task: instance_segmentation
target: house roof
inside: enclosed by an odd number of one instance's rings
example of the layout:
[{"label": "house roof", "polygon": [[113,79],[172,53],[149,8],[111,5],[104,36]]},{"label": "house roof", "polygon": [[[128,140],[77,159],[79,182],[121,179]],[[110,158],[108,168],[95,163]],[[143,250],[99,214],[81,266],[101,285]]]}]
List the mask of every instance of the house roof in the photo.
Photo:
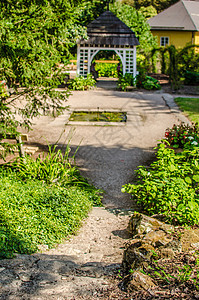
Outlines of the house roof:
[{"label": "house roof", "polygon": [[167,9],[160,13],[156,16],[148,20],[149,25],[151,26],[151,30],[171,30],[192,31],[199,31],[199,2],[197,1],[189,1],[181,0]]},{"label": "house roof", "polygon": [[111,46],[130,46],[139,45],[139,42],[135,35],[135,34],[128,26],[115,16],[112,12],[108,11],[106,11],[95,20],[90,23],[87,28],[88,40],[81,40],[80,43],[82,45],[98,45],[110,47]]}]

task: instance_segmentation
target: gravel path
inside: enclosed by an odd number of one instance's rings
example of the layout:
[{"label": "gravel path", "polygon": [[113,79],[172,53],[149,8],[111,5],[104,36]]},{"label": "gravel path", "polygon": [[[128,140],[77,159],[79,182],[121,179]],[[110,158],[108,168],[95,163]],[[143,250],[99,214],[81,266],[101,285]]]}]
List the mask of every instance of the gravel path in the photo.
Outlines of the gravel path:
[{"label": "gravel path", "polygon": [[[105,208],[94,208],[78,234],[66,242],[51,250],[43,249],[41,253],[31,255],[18,255],[14,260],[4,260],[0,262],[0,284],[1,294],[0,299],[77,299],[127,299],[127,295],[118,289],[115,277],[118,273],[122,259],[123,248],[128,236],[126,229],[129,218],[135,206],[128,195],[121,194],[121,186],[133,180],[133,171],[141,164],[147,163],[154,155],[153,148],[164,135],[165,129],[180,121],[183,117],[173,103],[172,98],[169,94],[133,92],[120,92],[99,87],[94,90],[82,92],[74,92],[67,103],[71,108],[65,114],[54,119],[47,117],[36,119],[33,131],[29,134],[31,142],[43,144],[58,142],[59,147],[65,147],[67,139],[72,129],[71,149],[72,153],[79,146],[76,156],[76,162],[84,176],[88,177],[95,186],[105,191],[103,202]],[[95,110],[117,110],[127,112],[127,123],[114,126],[68,125],[68,118],[71,111],[80,109]]]}]

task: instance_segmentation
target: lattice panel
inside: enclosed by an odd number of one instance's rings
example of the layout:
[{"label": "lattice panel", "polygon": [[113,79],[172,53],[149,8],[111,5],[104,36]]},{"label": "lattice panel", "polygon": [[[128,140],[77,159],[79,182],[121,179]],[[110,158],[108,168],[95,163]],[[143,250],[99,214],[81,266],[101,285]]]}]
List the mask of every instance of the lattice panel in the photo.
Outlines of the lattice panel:
[{"label": "lattice panel", "polygon": [[80,47],[80,56],[79,71],[79,75],[86,77],[87,76],[88,68],[88,51],[90,50],[86,49],[81,49]]},{"label": "lattice panel", "polygon": [[132,73],[135,77],[136,75],[136,47],[132,48],[118,48],[120,49],[115,48],[91,47],[78,47],[78,56],[77,67],[78,65],[77,72],[78,74],[84,76],[85,78],[89,72],[90,74],[90,69],[91,63],[96,54],[101,50],[112,50],[116,52],[120,58],[123,66],[123,74],[128,73]]},{"label": "lattice panel", "polygon": [[129,50],[129,52],[127,49],[126,54],[126,73],[133,73],[134,58],[134,54],[133,51]]}]

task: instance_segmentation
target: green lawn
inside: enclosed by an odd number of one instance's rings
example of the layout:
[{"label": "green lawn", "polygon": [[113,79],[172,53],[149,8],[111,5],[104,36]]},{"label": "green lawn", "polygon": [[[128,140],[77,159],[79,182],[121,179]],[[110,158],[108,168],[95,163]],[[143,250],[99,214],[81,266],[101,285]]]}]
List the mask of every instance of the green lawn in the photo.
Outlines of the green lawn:
[{"label": "green lawn", "polygon": [[185,114],[190,120],[196,123],[197,121],[199,124],[199,98],[189,98],[177,97],[179,98],[175,98],[175,101],[179,107]]}]

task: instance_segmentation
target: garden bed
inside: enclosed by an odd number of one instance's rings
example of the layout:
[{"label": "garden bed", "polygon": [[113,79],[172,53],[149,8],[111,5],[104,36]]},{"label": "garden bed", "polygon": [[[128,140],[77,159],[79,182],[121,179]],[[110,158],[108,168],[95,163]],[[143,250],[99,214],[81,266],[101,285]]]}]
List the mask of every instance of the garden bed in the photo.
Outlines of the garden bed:
[{"label": "garden bed", "polygon": [[69,119],[69,121],[74,121],[74,122],[78,121],[83,122],[126,122],[127,118],[127,113],[125,112],[116,112],[98,111],[74,111],[71,115]]}]

